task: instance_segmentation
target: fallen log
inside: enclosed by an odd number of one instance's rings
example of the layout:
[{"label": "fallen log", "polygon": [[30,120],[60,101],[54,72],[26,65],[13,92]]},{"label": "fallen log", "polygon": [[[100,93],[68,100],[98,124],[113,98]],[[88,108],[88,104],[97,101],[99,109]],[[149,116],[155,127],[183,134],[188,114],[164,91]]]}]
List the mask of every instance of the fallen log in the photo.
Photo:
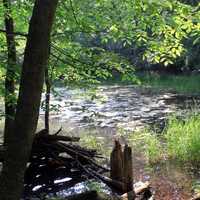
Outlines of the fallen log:
[{"label": "fallen log", "polygon": [[[52,174],[52,169],[55,169],[57,175],[59,169],[65,170],[66,173],[70,173],[72,168],[73,169],[77,170],[81,178],[83,171],[87,175],[86,178],[94,178],[103,182],[110,187],[116,191],[123,192],[125,182],[128,189],[124,191],[133,190],[123,195],[114,198],[115,199],[124,200],[128,200],[135,199],[135,194],[143,196],[143,192],[149,191],[149,182],[143,184],[139,187],[132,189],[132,185],[128,186],[133,182],[132,175],[132,169],[131,156],[131,152],[130,148],[126,147],[123,154],[120,148],[117,156],[120,156],[120,164],[119,168],[121,175],[115,173],[111,176],[120,178],[119,180],[108,178],[100,173],[105,172],[111,171],[110,170],[98,164],[95,159],[98,155],[96,151],[78,146],[71,143],[72,142],[77,142],[80,138],[65,136],[58,135],[59,132],[53,135],[47,135],[45,129],[35,135],[31,153],[30,162],[35,173],[31,173],[34,180],[34,176],[40,176],[45,169],[45,174],[51,174],[51,176],[46,176],[51,179],[47,184],[38,190],[38,193],[45,192],[50,188],[50,189],[62,187],[62,185],[68,186],[75,183],[72,181],[65,184],[59,184],[55,185],[53,180],[54,176],[54,171]],[[107,200],[112,198],[103,197],[95,192],[88,192],[81,194],[72,196],[67,198],[69,200],[85,200],[83,199],[92,200]],[[0,161],[3,161],[5,150],[3,146],[0,146]],[[28,184],[27,191],[32,192],[34,185]],[[37,181],[43,185],[41,180],[38,177],[36,181]],[[113,164],[111,169],[115,170],[115,164]],[[114,163],[117,163],[117,159],[113,158]],[[60,177],[56,175],[56,177]]]}]

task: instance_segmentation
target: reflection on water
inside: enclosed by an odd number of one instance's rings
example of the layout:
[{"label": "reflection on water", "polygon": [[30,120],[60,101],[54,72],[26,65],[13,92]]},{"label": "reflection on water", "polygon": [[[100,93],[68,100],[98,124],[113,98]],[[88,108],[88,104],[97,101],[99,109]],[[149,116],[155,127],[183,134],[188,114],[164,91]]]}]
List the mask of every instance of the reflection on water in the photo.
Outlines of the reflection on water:
[{"label": "reflection on water", "polygon": [[113,131],[120,128],[132,131],[138,130],[146,124],[151,125],[156,123],[162,126],[166,117],[172,113],[182,111],[188,106],[190,106],[196,102],[196,106],[200,100],[200,98],[194,98],[190,96],[183,96],[165,92],[158,92],[160,93],[153,92],[149,89],[143,89],[132,86],[120,86],[116,85],[114,86],[99,86],[95,92],[91,93],[90,90],[84,89],[78,89],[56,88],[57,95],[51,97],[52,108],[57,109],[57,110],[51,112],[51,118],[61,123],[68,123],[69,128],[73,129],[100,128],[109,129]]}]

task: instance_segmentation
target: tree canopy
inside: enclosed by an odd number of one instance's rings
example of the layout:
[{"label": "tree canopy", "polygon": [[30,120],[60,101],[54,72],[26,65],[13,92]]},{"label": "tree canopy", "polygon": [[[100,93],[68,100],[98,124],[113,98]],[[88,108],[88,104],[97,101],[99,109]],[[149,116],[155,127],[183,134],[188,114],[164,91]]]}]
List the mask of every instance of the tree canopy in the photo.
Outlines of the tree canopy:
[{"label": "tree canopy", "polygon": [[[70,0],[66,1],[60,1],[52,34],[52,40],[50,66],[53,66],[53,73],[55,77],[62,77],[66,83],[86,81],[94,83],[99,79],[105,79],[111,76],[113,70],[119,71],[126,78],[135,80],[133,67],[136,67],[120,54],[110,50],[108,46],[116,45],[120,45],[125,48],[130,48],[134,45],[143,49],[142,56],[148,63],[158,63],[166,66],[175,62],[180,58],[189,53],[190,49],[198,45],[200,41],[200,13],[199,4],[194,4],[188,5],[183,1],[161,0],[163,1],[153,0],[125,0],[127,1],[119,0],[115,1],[111,0],[97,0],[93,1],[89,0],[80,1],[76,0]],[[21,33],[27,33],[29,19],[33,4],[33,1],[22,1],[18,0],[12,2],[12,13],[15,23],[15,28],[17,44],[18,60],[19,65],[22,62],[25,43],[25,39]],[[5,60],[6,47],[4,34],[0,33],[1,40],[0,55],[1,61]],[[0,16],[0,29],[4,30],[3,19],[3,13]],[[4,10],[1,4],[0,11]]]}]

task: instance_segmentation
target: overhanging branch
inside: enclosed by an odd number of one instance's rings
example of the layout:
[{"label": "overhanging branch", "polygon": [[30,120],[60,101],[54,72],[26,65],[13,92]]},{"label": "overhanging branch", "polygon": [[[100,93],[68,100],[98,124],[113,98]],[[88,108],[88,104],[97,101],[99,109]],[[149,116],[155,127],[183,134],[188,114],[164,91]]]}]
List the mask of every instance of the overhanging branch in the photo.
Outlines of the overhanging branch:
[{"label": "overhanging branch", "polygon": [[[8,33],[8,35],[14,35],[12,34],[16,35],[26,37],[29,35],[27,33],[19,32],[14,32],[12,33]],[[6,33],[6,30],[0,29],[0,33]]]}]

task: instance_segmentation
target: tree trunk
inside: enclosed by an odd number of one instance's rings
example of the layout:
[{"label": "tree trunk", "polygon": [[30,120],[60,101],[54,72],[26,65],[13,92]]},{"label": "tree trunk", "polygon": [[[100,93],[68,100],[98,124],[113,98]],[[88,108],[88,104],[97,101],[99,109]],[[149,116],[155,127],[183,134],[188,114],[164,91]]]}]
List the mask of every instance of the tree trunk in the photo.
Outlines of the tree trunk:
[{"label": "tree trunk", "polygon": [[15,77],[16,57],[16,49],[14,31],[14,24],[13,19],[11,15],[11,4],[10,0],[3,0],[3,4],[5,11],[5,18],[4,20],[6,33],[7,47],[7,68],[5,82],[5,116],[4,137],[4,142],[5,146],[8,142],[8,140],[11,136],[10,135],[11,133],[14,120],[15,112],[15,105],[13,101],[15,97]]},{"label": "tree trunk", "polygon": [[5,160],[0,180],[0,199],[5,200],[19,200],[23,189],[23,179],[26,166],[30,153],[39,115],[39,110],[42,90],[44,79],[44,74],[49,54],[50,36],[53,20],[58,1],[59,0],[36,0],[34,5],[33,14],[31,19],[25,52],[24,61],[22,71],[19,94],[16,113],[13,129],[14,133],[9,140],[7,147]]},{"label": "tree trunk", "polygon": [[50,99],[51,85],[51,81],[50,79],[48,65],[45,70],[45,83],[46,87],[45,102],[45,128],[47,132],[48,134],[49,132],[49,120],[50,104]]}]

